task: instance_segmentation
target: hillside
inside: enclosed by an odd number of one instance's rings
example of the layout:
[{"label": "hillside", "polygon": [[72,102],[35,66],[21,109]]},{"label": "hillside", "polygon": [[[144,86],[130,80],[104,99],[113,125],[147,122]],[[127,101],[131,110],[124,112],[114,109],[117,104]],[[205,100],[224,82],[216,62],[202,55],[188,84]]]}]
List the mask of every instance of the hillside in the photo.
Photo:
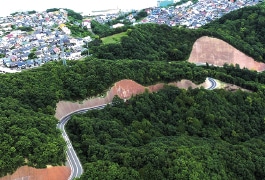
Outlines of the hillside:
[{"label": "hillside", "polygon": [[265,53],[263,49],[265,48],[265,35],[264,37],[265,29],[265,4],[264,2],[258,5],[247,7],[232,12],[227,14],[213,22],[206,25],[203,28],[211,32],[211,36],[224,40],[239,50],[243,52],[249,56],[255,59],[256,61],[265,62]]},{"label": "hillside", "polygon": [[212,64],[210,65],[222,66],[226,63],[227,64],[232,64],[234,65],[238,64],[240,68],[246,68],[250,70],[260,71],[264,71],[265,69],[265,64],[263,63],[257,62],[252,58],[246,55],[225,42],[216,38],[212,38],[205,36],[200,38],[194,43],[191,54],[188,60],[188,61],[196,64],[205,63]]},{"label": "hillside", "polygon": [[40,180],[65,180],[70,176],[71,172],[70,168],[65,166],[61,166],[51,167],[43,169],[38,169],[26,166],[22,166],[16,170],[16,172],[11,175],[10,175],[0,178],[0,180],[10,180],[21,179]]},{"label": "hillside", "polygon": [[[127,79],[116,82],[113,87],[111,87],[104,97],[95,97],[85,100],[81,102],[61,101],[57,103],[55,117],[59,120],[66,115],[79,109],[81,109],[100,105],[110,103],[115,95],[123,99],[129,99],[130,97],[135,95],[144,93],[146,90],[151,93],[156,92],[164,87],[165,83],[160,83],[158,84],[145,87],[131,80],[125,80]],[[180,88],[184,88],[186,89],[189,87],[195,88],[196,87],[203,87],[207,88],[207,87],[209,83],[208,81],[202,84],[198,85],[195,84],[188,80],[183,80],[173,83],[169,83],[169,85],[173,85]]]},{"label": "hillside", "polygon": [[[142,24],[125,29],[124,32],[127,36],[121,38],[120,43],[116,43],[105,44],[99,41],[98,39],[90,43],[90,52],[96,57],[106,59],[122,59],[126,58],[131,59],[143,59],[151,61],[157,60],[162,61],[184,61],[189,58],[193,45],[198,38],[205,36],[213,37],[224,41],[256,61],[265,62],[265,57],[263,49],[265,48],[264,39],[265,28],[264,24],[265,20],[264,3],[255,6],[247,7],[228,13],[221,18],[210,23],[198,29],[188,29],[181,27],[169,27],[165,25],[151,24]],[[236,55],[240,56],[238,59],[242,58],[239,52],[239,54],[227,54],[227,51],[225,55],[227,60],[228,65]],[[238,63],[238,61],[234,61],[233,63]]]},{"label": "hillside", "polygon": [[[67,61],[67,66],[63,66],[61,61],[53,61],[40,67],[13,74],[0,74],[0,135],[0,177],[13,173],[20,167],[28,166],[40,169],[50,165],[57,167],[65,165],[66,157],[65,153],[66,144],[56,126],[60,117],[76,108],[114,101],[112,106],[107,106],[103,111],[91,111],[86,114],[74,116],[66,127],[74,146],[84,166],[85,171],[82,178],[95,177],[114,179],[222,179],[262,179],[265,175],[264,144],[265,90],[265,77],[264,66],[253,60],[264,62],[264,42],[265,33],[263,24],[264,10],[262,6],[246,8],[199,29],[187,29],[183,27],[169,27],[165,25],[143,24],[124,31],[119,43],[104,44],[98,39],[90,44],[90,52],[94,56],[86,57],[79,61]],[[231,92],[221,89],[210,91],[196,85],[202,85],[208,76],[233,85],[247,89],[247,91],[240,90]],[[214,66],[198,66],[189,62],[205,61],[205,57],[209,60],[209,64],[224,65],[220,67]],[[62,167],[66,175],[70,172],[67,167]],[[126,103],[121,98],[128,98],[133,95]],[[173,83],[176,87],[162,85]],[[147,93],[146,88],[157,93]]]},{"label": "hillside", "polygon": [[111,105],[102,110],[93,110],[81,115],[74,115],[68,123],[66,128],[85,170],[80,179],[96,178],[105,179],[175,179],[222,179],[262,179],[265,175],[264,167],[265,163],[264,156],[265,151],[264,134],[265,127],[264,120],[264,96],[253,93],[238,91],[234,93],[222,90],[211,91],[203,89],[193,89],[183,90],[173,87],[167,87],[155,93],[145,93],[133,97],[125,102],[122,99],[115,97]]}]

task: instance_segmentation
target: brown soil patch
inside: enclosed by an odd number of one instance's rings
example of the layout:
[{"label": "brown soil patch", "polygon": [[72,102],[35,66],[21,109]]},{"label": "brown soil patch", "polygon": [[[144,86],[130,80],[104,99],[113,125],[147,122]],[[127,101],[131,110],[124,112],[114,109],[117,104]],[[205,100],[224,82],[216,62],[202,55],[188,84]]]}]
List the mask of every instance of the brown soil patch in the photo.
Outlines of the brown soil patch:
[{"label": "brown soil patch", "polygon": [[243,91],[249,92],[253,92],[252,91],[242,88],[233,84],[225,83],[218,80],[216,80],[216,81],[218,85],[217,84],[217,89],[222,89],[233,92],[239,90],[239,89]]},{"label": "brown soil patch", "polygon": [[193,46],[191,54],[188,61],[194,63],[206,63],[218,66],[223,66],[225,63],[230,64],[236,65],[237,64],[242,68],[246,68],[250,70],[263,71],[265,70],[265,64],[263,63],[257,62],[252,58],[248,56],[236,49],[232,46],[222,40],[216,38],[212,38],[205,36],[203,36],[196,41]]},{"label": "brown soil patch", "polygon": [[[55,117],[59,120],[64,117],[64,116],[80,109],[82,109],[100,105],[110,103],[115,95],[117,95],[121,98],[124,99],[128,99],[133,95],[140,94],[147,90],[150,92],[155,92],[161,89],[162,89],[165,84],[164,83],[160,83],[150,86],[146,87],[139,84],[134,81],[126,79],[115,83],[113,87],[107,92],[105,97],[96,97],[82,101],[83,102],[78,102],[60,101],[57,105]],[[188,87],[194,88],[202,86],[206,88],[210,86],[209,82],[206,81],[205,83],[198,85],[194,84],[192,81],[186,80],[182,80],[178,82],[170,83],[170,84],[178,87],[187,89]]]},{"label": "brown soil patch", "polygon": [[59,166],[51,167],[43,169],[38,169],[26,166],[22,166],[16,170],[16,172],[11,175],[10,175],[0,178],[0,180],[67,180],[71,173],[71,171],[69,167],[63,166]]}]

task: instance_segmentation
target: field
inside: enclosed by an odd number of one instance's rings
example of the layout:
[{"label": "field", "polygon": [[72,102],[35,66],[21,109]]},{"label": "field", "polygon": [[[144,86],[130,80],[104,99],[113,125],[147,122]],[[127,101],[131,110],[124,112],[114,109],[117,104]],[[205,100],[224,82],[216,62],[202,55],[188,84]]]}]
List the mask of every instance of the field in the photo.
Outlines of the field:
[{"label": "field", "polygon": [[126,32],[122,32],[122,33],[115,34],[111,36],[106,37],[101,39],[103,43],[104,44],[119,43],[122,37],[127,36]]}]

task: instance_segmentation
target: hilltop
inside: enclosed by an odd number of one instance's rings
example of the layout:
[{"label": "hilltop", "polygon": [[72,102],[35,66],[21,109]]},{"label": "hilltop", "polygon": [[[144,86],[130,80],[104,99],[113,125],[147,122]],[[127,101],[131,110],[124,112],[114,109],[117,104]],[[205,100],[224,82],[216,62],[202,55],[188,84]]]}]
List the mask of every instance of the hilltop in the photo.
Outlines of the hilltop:
[{"label": "hilltop", "polygon": [[[65,151],[66,145],[56,125],[63,112],[56,114],[56,109],[59,102],[70,101],[74,102],[95,97],[104,97],[113,86],[126,98],[129,93],[127,87],[132,84],[136,93],[125,102],[121,97],[113,96],[108,101],[113,100],[113,106],[108,106],[100,111],[92,111],[82,115],[75,115],[66,128],[70,138],[83,164],[85,172],[81,179],[88,179],[88,177],[98,177],[114,179],[156,179],[187,179],[191,178],[206,179],[214,178],[236,179],[240,177],[248,179],[259,179],[265,176],[264,168],[264,125],[265,73],[255,65],[250,67],[233,65],[232,63],[238,63],[236,54],[243,56],[248,63],[264,62],[264,26],[262,26],[264,15],[263,5],[249,7],[237,11],[209,24],[197,29],[190,29],[180,26],[170,27],[166,25],[146,24],[121,28],[110,32],[115,34],[120,33],[119,39],[103,44],[99,35],[89,43],[90,51],[93,55],[85,57],[78,61],[67,61],[67,66],[63,66],[61,62],[54,61],[44,64],[40,67],[14,74],[1,74],[0,111],[1,109],[0,122],[0,163],[0,168],[1,176],[14,172],[17,168],[26,165],[38,168],[44,168],[49,164],[55,166],[64,165],[66,160]],[[248,90],[229,91],[218,89],[211,91],[202,87],[181,89],[170,85],[180,82],[192,87],[197,87],[204,82],[208,76],[219,80]],[[209,56],[202,48],[201,54],[193,53],[204,46],[208,49],[219,46],[224,47],[225,51],[221,50],[208,62],[219,66],[199,66],[190,62],[194,56]],[[157,84],[154,89],[150,88],[150,92],[142,90],[146,87]],[[117,85],[123,79],[128,80],[124,86]],[[205,45],[200,45],[201,41],[206,39]],[[162,90],[152,93],[155,88]],[[217,65],[216,59],[222,62]],[[240,22],[244,19],[244,27]],[[215,53],[213,48],[210,53]]]}]

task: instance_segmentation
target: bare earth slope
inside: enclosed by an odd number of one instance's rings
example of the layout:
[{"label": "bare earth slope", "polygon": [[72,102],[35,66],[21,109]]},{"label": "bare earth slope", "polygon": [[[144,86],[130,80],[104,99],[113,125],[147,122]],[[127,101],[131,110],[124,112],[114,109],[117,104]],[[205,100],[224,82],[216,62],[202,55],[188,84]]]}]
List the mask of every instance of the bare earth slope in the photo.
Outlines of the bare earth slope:
[{"label": "bare earth slope", "polygon": [[[159,90],[163,88],[164,84],[165,83],[161,83],[151,86],[145,87],[131,80],[126,79],[115,83],[113,87],[107,92],[105,97],[98,97],[85,100],[81,102],[60,101],[57,105],[55,117],[59,120],[67,114],[68,114],[77,110],[80,109],[96,106],[103,104],[106,104],[111,102],[114,96],[114,95],[118,95],[120,98],[124,99],[128,99],[133,95],[139,94],[145,92],[143,91],[148,90],[150,92],[154,92]],[[170,84],[178,87],[187,89],[188,87],[194,88],[202,86],[206,88],[210,86],[210,84],[207,80],[204,84],[197,85],[192,82],[188,80],[182,80],[174,83],[170,83]]]},{"label": "bare earth slope", "polygon": [[[55,117],[59,120],[66,115],[70,113],[80,109],[87,108],[99,105],[110,103],[115,95],[117,95],[123,99],[129,99],[133,95],[140,94],[147,90],[150,92],[155,92],[163,88],[164,83],[160,83],[150,86],[146,87],[139,84],[131,80],[126,79],[116,82],[114,85],[106,94],[104,97],[94,97],[80,102],[60,101],[57,105]],[[35,180],[66,180],[70,175],[70,168],[65,166],[57,167],[52,167],[44,169],[36,169],[28,166],[24,166],[19,168],[14,174],[6,176],[0,179],[1,180],[10,180],[21,179],[28,180],[26,179]],[[190,87],[193,88],[202,87],[206,88],[210,87],[211,83],[207,79],[204,83],[197,85],[191,81],[186,79],[176,82],[168,83],[171,85],[181,88],[186,89]],[[229,90],[235,90],[241,88],[234,85],[231,85],[217,81],[217,88],[223,88]]]},{"label": "bare earth slope", "polygon": [[250,70],[263,71],[265,70],[265,64],[263,63],[257,62],[252,58],[246,55],[227,43],[219,39],[205,36],[203,36],[196,41],[193,46],[191,54],[188,61],[194,63],[206,63],[218,66],[223,66],[225,63],[234,65],[237,64],[242,68],[246,68]]},{"label": "bare earth slope", "polygon": [[51,167],[43,169],[36,169],[31,167],[25,166],[21,166],[23,167],[18,168],[16,172],[14,174],[10,175],[0,178],[0,180],[68,180],[66,179],[70,176],[71,172],[70,168],[65,166],[61,166]]},{"label": "bare earth slope", "polygon": [[[265,64],[254,61],[254,59],[244,54],[233,47],[227,43],[221,40],[204,36],[200,38],[194,43],[192,51],[188,62],[197,63],[207,63],[219,66],[223,66],[224,63],[231,64],[239,64],[241,68],[245,67],[251,70],[261,71],[265,71]],[[107,92],[105,97],[96,97],[79,102],[60,101],[57,105],[55,117],[59,120],[66,115],[79,109],[92,107],[98,105],[110,103],[115,95],[117,95],[123,99],[129,99],[133,95],[143,93],[146,89],[150,92],[154,92],[159,90],[163,88],[164,83],[160,83],[152,86],[145,87],[131,80],[126,79],[115,83],[113,87]],[[14,174],[10,175],[0,178],[0,180],[10,180],[21,179],[28,180],[26,179],[35,180],[66,180],[70,175],[70,168],[65,166],[56,167],[52,167],[44,169],[36,169],[28,166],[24,166],[19,168]],[[204,86],[202,87],[207,88],[210,86],[210,82],[206,80],[204,84],[197,85],[192,82],[188,80],[182,80],[178,82],[169,83],[177,87],[186,89],[190,87],[193,88]],[[240,88],[238,86],[217,82],[218,86],[220,86],[216,88],[223,88],[232,91]]]}]

